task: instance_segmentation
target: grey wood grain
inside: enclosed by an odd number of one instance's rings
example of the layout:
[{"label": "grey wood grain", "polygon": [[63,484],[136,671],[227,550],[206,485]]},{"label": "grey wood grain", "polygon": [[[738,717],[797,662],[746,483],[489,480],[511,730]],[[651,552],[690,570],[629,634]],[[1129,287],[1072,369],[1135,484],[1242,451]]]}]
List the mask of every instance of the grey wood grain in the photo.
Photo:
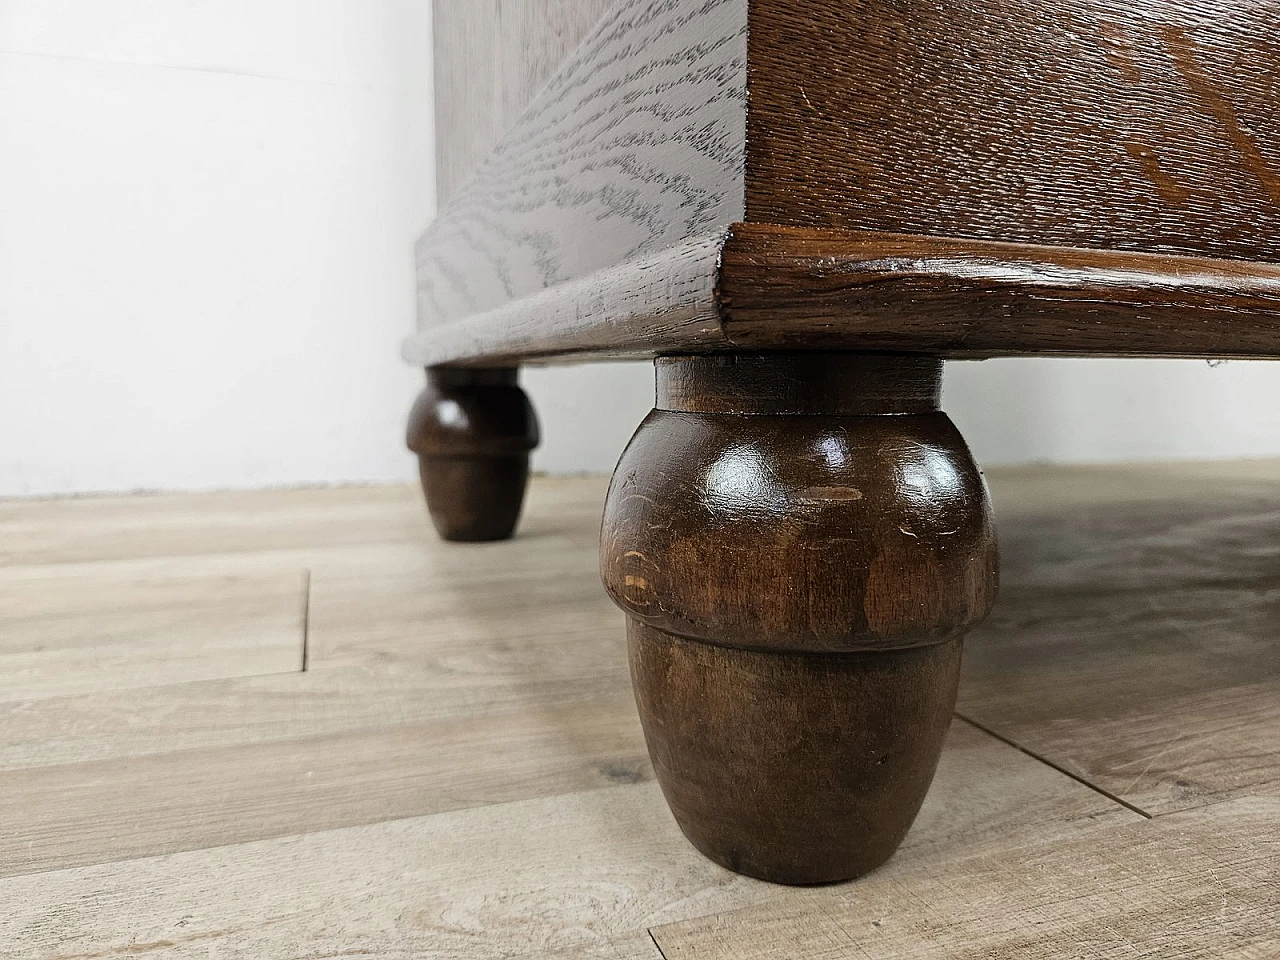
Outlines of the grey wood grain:
[{"label": "grey wood grain", "polygon": [[717,229],[666,250],[637,257],[457,322],[424,328],[404,343],[404,359],[420,365],[526,363],[552,358],[558,360],[653,356],[663,351],[724,348],[726,344],[715,294],[717,267],[724,240],[724,231]]},{"label": "grey wood grain", "polygon": [[482,313],[567,280],[669,248],[740,219],[743,212],[743,161],[746,115],[746,0],[624,0],[616,4],[528,107],[417,245],[420,327]]},{"label": "grey wood grain", "polygon": [[614,0],[434,0],[434,23],[438,200],[443,204],[449,200],[568,56],[611,5]]},{"label": "grey wood grain", "polygon": [[453,195],[458,186],[498,141],[504,128],[500,67],[502,55],[498,34],[498,0],[436,0],[433,5],[436,166],[437,200],[442,207]]}]

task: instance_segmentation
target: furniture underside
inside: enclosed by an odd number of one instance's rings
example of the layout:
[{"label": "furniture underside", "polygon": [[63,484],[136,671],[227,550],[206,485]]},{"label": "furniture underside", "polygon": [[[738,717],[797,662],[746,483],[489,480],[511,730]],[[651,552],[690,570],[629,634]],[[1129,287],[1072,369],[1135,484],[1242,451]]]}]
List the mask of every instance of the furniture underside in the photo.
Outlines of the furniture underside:
[{"label": "furniture underside", "polygon": [[[434,521],[448,540],[501,540],[515,529],[538,424],[515,376],[518,365],[624,357],[656,359],[657,403],[623,455],[605,506],[600,559],[606,589],[627,616],[632,676],[654,766],[676,819],[697,848],[731,869],[790,884],[849,879],[884,862],[904,835],[927,790],[954,702],[963,634],[989,612],[998,585],[993,519],[980,471],[937,401],[943,359],[1022,355],[1280,357],[1280,116],[1280,50],[1273,3],[1152,1],[1136,7],[1089,0],[888,3],[883,0],[617,0],[591,19],[548,0],[454,1],[438,8],[438,88],[466,94],[506,112],[490,145],[451,104],[439,109],[463,150],[491,147],[466,179],[449,140],[441,146],[447,205],[417,246],[420,328],[403,349],[429,376],[408,428]],[[467,39],[489,17],[523,24],[496,55],[543,63],[546,83],[515,110]]]}]

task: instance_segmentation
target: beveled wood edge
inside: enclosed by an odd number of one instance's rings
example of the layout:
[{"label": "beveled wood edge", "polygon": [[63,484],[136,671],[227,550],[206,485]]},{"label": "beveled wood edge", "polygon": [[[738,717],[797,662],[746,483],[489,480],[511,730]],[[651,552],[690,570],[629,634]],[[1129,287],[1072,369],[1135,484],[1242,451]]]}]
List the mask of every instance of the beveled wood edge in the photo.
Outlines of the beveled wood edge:
[{"label": "beveled wood edge", "polygon": [[492,366],[608,359],[645,359],[666,353],[791,350],[856,350],[924,353],[959,359],[1034,355],[1130,357],[1280,358],[1280,264],[1186,256],[860,231],[840,231],[740,223],[563,284],[467,319],[422,330],[404,342],[403,358],[422,365]]},{"label": "beveled wood edge", "polygon": [[505,364],[648,358],[667,352],[715,350],[727,347],[715,294],[720,258],[729,231],[719,227],[661,252],[642,256],[564,283],[465,319],[422,329],[405,341],[401,352],[405,360],[422,365],[501,366]]}]

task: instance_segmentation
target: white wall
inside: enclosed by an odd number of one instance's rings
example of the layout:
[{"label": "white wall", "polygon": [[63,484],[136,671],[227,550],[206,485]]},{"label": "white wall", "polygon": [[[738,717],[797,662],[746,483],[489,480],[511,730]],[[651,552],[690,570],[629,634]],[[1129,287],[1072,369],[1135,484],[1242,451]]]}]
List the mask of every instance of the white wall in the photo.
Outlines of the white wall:
[{"label": "white wall", "polygon": [[409,477],[413,466],[401,447],[402,419],[422,376],[398,362],[397,343],[411,324],[413,302],[411,242],[431,216],[430,19],[426,4],[408,0],[0,0],[0,494],[263,485]]},{"label": "white wall", "polygon": [[[422,376],[398,360],[398,342],[413,323],[411,240],[432,216],[430,21],[428,4],[413,0],[0,0],[0,495],[164,488],[182,489],[408,479],[415,468],[400,444],[403,419]],[[1280,455],[1280,365],[1034,360],[951,365],[947,382],[947,405],[982,460],[998,462]],[[545,443],[536,466],[556,472],[607,471],[652,400],[652,376],[643,365],[530,370],[525,377],[543,416]]]},{"label": "white wall", "polygon": [[[1201,360],[1157,360],[1006,359],[947,364],[943,404],[984,466],[1036,462],[1087,462],[1280,456],[1280,362],[1236,361],[1212,366]],[[559,472],[609,470],[635,424],[653,402],[652,372],[638,364],[527,371],[525,376],[545,421],[542,467]]]}]

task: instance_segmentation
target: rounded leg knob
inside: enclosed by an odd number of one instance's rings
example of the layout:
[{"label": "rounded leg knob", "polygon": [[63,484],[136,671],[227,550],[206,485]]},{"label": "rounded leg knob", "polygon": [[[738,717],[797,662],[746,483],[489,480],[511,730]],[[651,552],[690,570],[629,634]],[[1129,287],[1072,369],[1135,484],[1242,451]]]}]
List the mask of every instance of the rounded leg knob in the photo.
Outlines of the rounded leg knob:
[{"label": "rounded leg knob", "polygon": [[407,444],[418,455],[421,480],[430,516],[441,538],[452,541],[494,541],[511,537],[521,511],[528,478],[530,453],[539,442],[536,416],[525,392],[516,384],[516,370],[430,369],[427,386],[415,404],[409,419]]}]

